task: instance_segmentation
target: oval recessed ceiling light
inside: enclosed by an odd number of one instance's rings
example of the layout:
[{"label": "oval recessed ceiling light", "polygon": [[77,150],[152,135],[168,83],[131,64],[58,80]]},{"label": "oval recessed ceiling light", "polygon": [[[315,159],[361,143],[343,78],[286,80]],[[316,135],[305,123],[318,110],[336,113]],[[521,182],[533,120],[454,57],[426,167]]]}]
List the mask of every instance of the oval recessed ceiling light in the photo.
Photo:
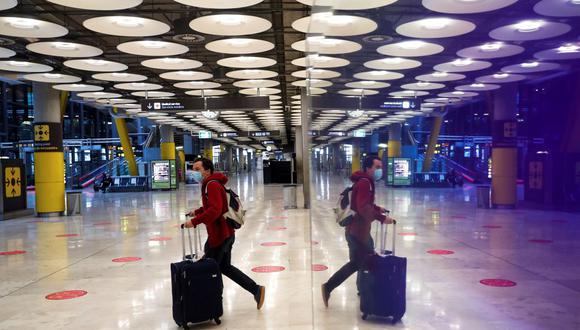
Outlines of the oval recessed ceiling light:
[{"label": "oval recessed ceiling light", "polygon": [[99,80],[115,82],[130,82],[143,81],[147,79],[147,77],[143,75],[123,72],[115,72],[111,73],[105,73],[93,74],[92,77]]},{"label": "oval recessed ceiling light", "polygon": [[113,86],[118,89],[137,91],[144,91],[157,90],[162,88],[163,86],[158,84],[142,82],[132,82],[128,83],[124,83],[116,84]]},{"label": "oval recessed ceiling light", "polygon": [[363,10],[377,8],[389,5],[396,2],[398,0],[367,0],[363,1],[343,0],[296,0],[299,2],[311,6],[315,6],[319,8],[324,6],[332,8],[336,10]]},{"label": "oval recessed ceiling light", "polygon": [[529,61],[531,62],[526,62],[514,65],[507,66],[500,69],[504,72],[513,73],[531,73],[549,71],[559,69],[562,65],[555,63],[541,62],[533,61]]},{"label": "oval recessed ceiling light", "polygon": [[58,90],[76,92],[92,92],[99,91],[103,90],[103,87],[101,86],[85,84],[80,83],[80,84],[75,83],[73,84],[64,84],[54,85],[53,88]]},{"label": "oval recessed ceiling light", "polygon": [[32,62],[16,60],[6,60],[4,61],[0,61],[0,71],[4,70],[4,71],[33,73],[38,72],[48,72],[54,69],[50,66],[46,65]]},{"label": "oval recessed ceiling light", "polygon": [[280,85],[278,81],[262,79],[252,79],[248,80],[241,80],[233,83],[234,87],[245,88],[257,88],[274,87]]},{"label": "oval recessed ceiling light", "polygon": [[482,61],[467,59],[458,59],[456,60],[436,65],[434,68],[435,70],[443,72],[465,72],[481,70],[491,67],[492,63],[486,61]]},{"label": "oval recessed ceiling light", "polygon": [[24,79],[31,81],[39,82],[56,84],[60,84],[73,83],[81,81],[80,77],[64,74],[51,72],[49,73],[41,73],[27,74],[23,76],[23,80]]},{"label": "oval recessed ceiling light", "polygon": [[292,48],[301,52],[324,54],[344,54],[351,53],[359,51],[363,47],[358,43],[353,41],[347,40],[327,38],[323,36],[317,36],[315,37],[307,37],[307,39],[295,42],[291,45]]},{"label": "oval recessed ceiling light", "polygon": [[108,35],[132,37],[143,37],[160,35],[168,32],[171,28],[168,24],[152,19],[134,16],[103,16],[99,17],[89,18],[83,22],[83,26],[89,30],[99,33]]},{"label": "oval recessed ceiling light", "polygon": [[397,97],[418,97],[422,96],[429,95],[429,92],[423,91],[407,90],[403,90],[405,91],[398,91],[389,93],[390,96]]},{"label": "oval recessed ceiling light", "polygon": [[126,104],[136,103],[137,101],[133,99],[119,98],[99,98],[97,101],[97,103],[105,104],[109,105]]},{"label": "oval recessed ceiling light", "polygon": [[264,1],[265,0],[238,0],[234,1],[228,0],[175,0],[175,1],[185,5],[201,8],[214,9],[231,9],[247,7],[255,5]]},{"label": "oval recessed ceiling light", "polygon": [[329,79],[336,78],[341,76],[340,72],[329,70],[323,69],[307,68],[309,69],[296,71],[292,73],[292,76],[299,78],[307,79]]},{"label": "oval recessed ceiling light", "polygon": [[240,94],[251,95],[257,95],[264,96],[273,94],[277,94],[281,93],[281,90],[276,88],[251,88],[247,89],[243,89],[239,91]]},{"label": "oval recessed ceiling light", "polygon": [[5,10],[13,8],[18,4],[17,0],[2,0],[4,1],[0,2],[0,10]]},{"label": "oval recessed ceiling light", "polygon": [[326,36],[355,36],[369,33],[377,29],[378,25],[373,20],[359,16],[343,15],[335,15],[331,12],[319,12],[306,17],[300,18],[292,23],[292,28],[300,32],[311,34],[323,34]]},{"label": "oval recessed ceiling light", "polygon": [[191,90],[196,89],[212,89],[219,88],[222,84],[208,81],[188,81],[186,82],[182,82],[174,84],[174,86],[178,88]]},{"label": "oval recessed ceiling light", "polygon": [[272,27],[271,22],[261,17],[237,14],[217,14],[213,15],[203,16],[195,19],[190,22],[189,25],[195,31],[207,34],[229,36],[237,36],[253,34],[264,32]]},{"label": "oval recessed ceiling light", "polygon": [[107,92],[98,91],[96,92],[88,92],[78,93],[77,96],[84,98],[93,99],[97,99],[104,98],[108,99],[115,98],[119,98],[123,95],[117,93],[113,93]]},{"label": "oval recessed ceiling light", "polygon": [[488,75],[477,78],[476,81],[482,83],[509,83],[521,81],[526,79],[526,76],[518,74],[513,74],[504,72],[500,72],[492,75]]},{"label": "oval recessed ceiling light", "polygon": [[378,70],[402,70],[415,68],[421,66],[421,62],[416,60],[407,59],[396,57],[387,58],[376,60],[368,61],[364,63],[365,67]]},{"label": "oval recessed ceiling light", "polygon": [[26,47],[28,50],[36,53],[50,56],[65,57],[75,58],[76,57],[92,57],[101,55],[103,52],[102,50],[96,47],[91,46],[72,42],[50,41],[51,42],[37,42],[28,44]]},{"label": "oval recessed ceiling light", "polygon": [[228,92],[224,90],[210,89],[196,89],[198,90],[194,90],[186,91],[185,94],[195,96],[217,96],[226,95],[229,93]]},{"label": "oval recessed ceiling light", "polygon": [[180,44],[171,42],[156,40],[141,40],[137,41],[131,41],[122,43],[117,45],[117,49],[122,52],[134,55],[149,56],[172,56],[181,54],[185,53],[189,51],[188,47]]},{"label": "oval recessed ceiling light", "polygon": [[263,57],[247,56],[240,56],[236,57],[224,58],[217,61],[217,64],[221,66],[235,68],[259,68],[272,66],[276,64],[276,61],[270,58]]},{"label": "oval recessed ceiling light", "polygon": [[459,91],[489,91],[498,89],[502,86],[494,84],[493,84],[475,83],[474,83],[470,85],[461,85],[456,87],[455,89]]},{"label": "oval recessed ceiling light", "polygon": [[526,20],[520,22],[494,29],[489,34],[490,37],[497,40],[512,41],[540,40],[555,37],[564,34],[571,30],[571,26],[570,25],[558,22],[552,22],[541,20]]},{"label": "oval recessed ceiling light", "polygon": [[563,60],[580,59],[580,43],[566,43],[554,49],[550,49],[538,52],[534,54],[534,57],[543,60]]},{"label": "oval recessed ceiling light", "polygon": [[200,61],[189,59],[168,57],[166,58],[160,58],[145,60],[141,62],[141,65],[150,68],[162,70],[185,70],[198,68],[203,65]]},{"label": "oval recessed ceiling light", "polygon": [[31,18],[17,17],[0,17],[0,34],[8,36],[28,38],[51,38],[62,37],[68,33],[68,29],[60,25],[45,21]]},{"label": "oval recessed ceiling light", "polygon": [[434,55],[440,53],[444,50],[444,47],[434,43],[430,43],[419,40],[409,40],[391,44],[385,45],[378,48],[377,51],[379,53],[385,55],[397,57],[414,57]]},{"label": "oval recessed ceiling light", "polygon": [[242,70],[238,70],[227,72],[226,75],[227,77],[235,79],[265,79],[272,78],[278,76],[278,74],[276,71],[257,69],[246,69]]},{"label": "oval recessed ceiling light", "polygon": [[434,72],[430,74],[420,75],[415,77],[416,80],[431,82],[440,82],[453,81],[465,79],[466,77],[465,75],[453,73],[443,72]]},{"label": "oval recessed ceiling light", "polygon": [[443,38],[457,36],[469,33],[474,30],[476,26],[471,22],[465,20],[461,20],[442,17],[437,17],[435,18],[429,18],[413,21],[400,25],[396,28],[396,32],[407,37],[422,38]]},{"label": "oval recessed ceiling light", "polygon": [[101,72],[110,72],[123,71],[129,68],[124,64],[116,62],[100,59],[76,59],[74,60],[68,60],[63,63],[66,66],[74,69],[86,71]]},{"label": "oval recessed ceiling light", "polygon": [[358,81],[346,83],[345,86],[349,88],[358,89],[377,89],[386,88],[390,86],[390,84],[389,83],[373,81],[369,80],[364,80],[362,81]]},{"label": "oval recessed ceiling light", "polygon": [[102,11],[111,10],[122,10],[126,9],[133,8],[141,4],[144,0],[121,0],[123,1],[115,0],[47,0],[47,1],[60,5],[73,8],[82,9]]},{"label": "oval recessed ceiling light", "polygon": [[205,47],[212,52],[228,54],[248,54],[265,52],[270,50],[274,48],[274,43],[267,41],[258,39],[244,38],[231,38],[229,39],[223,39],[214,41],[207,43]]},{"label": "oval recessed ceiling light", "polygon": [[519,0],[423,0],[422,3],[424,7],[432,11],[443,13],[456,14],[470,14],[487,12],[510,6]]},{"label": "oval recessed ceiling light", "polygon": [[171,97],[175,96],[175,93],[162,91],[139,91],[135,92],[132,92],[131,95],[139,97],[156,98],[162,98]]},{"label": "oval recessed ceiling light", "polygon": [[8,58],[12,57],[16,55],[16,52],[7,48],[1,47],[0,48],[0,58]]},{"label": "oval recessed ceiling light", "polygon": [[556,17],[569,17],[580,16],[580,0],[543,0],[534,5],[534,11],[540,15]]},{"label": "oval recessed ceiling light", "polygon": [[329,87],[333,85],[333,83],[329,81],[318,79],[306,79],[304,80],[299,80],[292,82],[293,87],[294,86],[301,87],[307,87],[307,84],[309,87],[322,88]]},{"label": "oval recessed ceiling light", "polygon": [[418,82],[416,83],[405,84],[400,87],[404,89],[415,90],[432,90],[444,88],[445,86],[444,84],[429,82]]},{"label": "oval recessed ceiling light", "polygon": [[160,78],[171,80],[185,81],[202,80],[210,79],[214,76],[209,73],[197,71],[171,71],[160,74]]},{"label": "oval recessed ceiling light", "polygon": [[404,76],[403,74],[396,72],[387,71],[383,70],[372,70],[374,71],[370,71],[362,72],[354,74],[354,78],[364,80],[394,80],[403,78]]},{"label": "oval recessed ceiling light", "polygon": [[290,62],[294,65],[303,67],[326,68],[333,68],[346,66],[351,62],[348,60],[336,57],[325,56],[321,56],[316,54],[312,54],[305,57],[295,59]]},{"label": "oval recessed ceiling light", "polygon": [[351,96],[368,96],[375,95],[379,94],[379,91],[374,90],[370,89],[364,89],[358,88],[356,89],[347,89],[341,90],[340,89],[339,94]]},{"label": "oval recessed ceiling light", "polygon": [[467,98],[474,97],[480,94],[476,93],[478,92],[462,91],[454,91],[452,92],[442,93],[438,94],[438,97],[443,98]]},{"label": "oval recessed ceiling light", "polygon": [[482,59],[500,58],[507,57],[519,54],[524,52],[526,50],[522,47],[517,45],[505,44],[501,42],[490,42],[480,46],[476,46],[463,49],[457,52],[457,55],[465,58]]}]

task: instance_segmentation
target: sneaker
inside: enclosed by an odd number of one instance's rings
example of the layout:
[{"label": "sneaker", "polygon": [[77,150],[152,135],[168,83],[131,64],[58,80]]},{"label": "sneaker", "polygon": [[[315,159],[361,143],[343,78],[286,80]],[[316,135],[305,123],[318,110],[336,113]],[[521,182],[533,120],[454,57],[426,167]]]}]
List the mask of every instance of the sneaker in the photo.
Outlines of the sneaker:
[{"label": "sneaker", "polygon": [[258,291],[254,296],[254,298],[257,304],[257,308],[259,311],[262,307],[264,303],[265,295],[265,288],[264,286],[260,286],[258,287]]},{"label": "sneaker", "polygon": [[322,284],[321,289],[323,302],[326,308],[328,308],[328,303],[330,296],[330,291],[329,293],[326,287],[326,284]]}]

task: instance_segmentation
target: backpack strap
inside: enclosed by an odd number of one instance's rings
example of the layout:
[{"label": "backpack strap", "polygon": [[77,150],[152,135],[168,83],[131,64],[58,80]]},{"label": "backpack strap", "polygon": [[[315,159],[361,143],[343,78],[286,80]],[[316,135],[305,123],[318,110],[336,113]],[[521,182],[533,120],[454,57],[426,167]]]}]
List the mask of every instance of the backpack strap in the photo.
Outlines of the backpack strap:
[{"label": "backpack strap", "polygon": [[219,181],[214,179],[215,180],[210,180],[206,183],[204,193],[207,198],[208,194],[208,189],[209,183],[213,182],[217,182],[218,183],[223,187],[224,187],[224,191],[225,189],[225,188]]}]

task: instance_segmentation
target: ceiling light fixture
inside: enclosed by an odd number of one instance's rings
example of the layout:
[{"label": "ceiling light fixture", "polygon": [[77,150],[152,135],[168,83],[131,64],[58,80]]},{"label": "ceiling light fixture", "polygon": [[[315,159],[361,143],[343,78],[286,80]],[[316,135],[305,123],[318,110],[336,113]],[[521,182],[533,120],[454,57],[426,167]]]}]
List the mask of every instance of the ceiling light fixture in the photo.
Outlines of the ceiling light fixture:
[{"label": "ceiling light fixture", "polygon": [[498,79],[504,79],[509,77],[509,74],[507,73],[497,73],[493,75],[493,78]]},{"label": "ceiling light fixture", "polygon": [[444,28],[448,26],[451,22],[448,18],[431,18],[429,19],[425,19],[421,21],[422,25],[425,29],[432,30],[439,30]]},{"label": "ceiling light fixture", "polygon": [[459,95],[464,95],[465,93],[461,91],[455,91],[450,94]]},{"label": "ceiling light fixture", "polygon": [[7,20],[9,25],[15,28],[20,29],[28,29],[26,30],[34,29],[38,29],[39,27],[36,20],[27,18],[8,18]]},{"label": "ceiling light fixture", "polygon": [[544,25],[544,21],[540,20],[526,20],[528,21],[523,21],[514,25],[515,28],[520,32],[524,33],[528,33],[538,31],[541,26]]},{"label": "ceiling light fixture", "polygon": [[443,77],[447,77],[448,75],[448,73],[446,72],[435,72],[431,75],[434,77],[443,78]]},{"label": "ceiling light fixture", "polygon": [[527,63],[522,63],[520,66],[524,68],[533,68],[539,66],[539,63],[537,62],[525,62]]},{"label": "ceiling light fixture", "polygon": [[383,62],[387,64],[398,64],[402,62],[403,60],[404,59],[397,57],[393,57],[395,58],[387,58],[380,60]]},{"label": "ceiling light fixture", "polygon": [[230,39],[226,42],[232,46],[235,47],[247,47],[250,43],[251,41],[247,39]]},{"label": "ceiling light fixture", "polygon": [[228,26],[237,26],[241,25],[245,23],[243,17],[239,15],[231,14],[223,14],[215,17],[215,21],[220,24]]},{"label": "ceiling light fixture", "polygon": [[419,82],[418,81],[417,86],[422,87],[426,87],[430,85],[430,83],[428,82]]},{"label": "ceiling light fixture", "polygon": [[557,49],[558,53],[576,53],[580,51],[580,46],[575,45],[571,43],[564,45],[561,46]]},{"label": "ceiling light fixture", "polygon": [[62,77],[62,75],[60,74],[47,73],[43,74],[43,77],[50,79],[58,79]]},{"label": "ceiling light fixture", "polygon": [[117,77],[126,77],[130,74],[126,73],[121,73],[116,72],[112,73],[112,76]]},{"label": "ceiling light fixture", "polygon": [[352,17],[344,15],[334,15],[329,17],[325,20],[327,21],[328,25],[336,27],[343,27],[352,23],[353,21]]},{"label": "ceiling light fixture", "polygon": [[503,44],[501,43],[486,43],[480,47],[481,50],[487,52],[493,52],[497,51],[503,47]]},{"label": "ceiling light fixture", "polygon": [[10,61],[7,63],[11,66],[20,67],[26,67],[31,65],[31,63],[22,61]]},{"label": "ceiling light fixture", "polygon": [[102,66],[107,64],[110,62],[103,60],[87,59],[88,60],[84,60],[84,62],[90,65]]},{"label": "ceiling light fixture", "polygon": [[474,83],[470,85],[471,87],[476,88],[483,88],[486,86],[482,83]]},{"label": "ceiling light fixture", "polygon": [[177,58],[162,58],[161,61],[163,61],[165,63],[175,64],[183,62],[183,59]]},{"label": "ceiling light fixture", "polygon": [[452,65],[455,66],[460,67],[467,66],[473,63],[474,62],[470,59],[458,59],[454,61],[453,60]]},{"label": "ceiling light fixture", "polygon": [[424,46],[425,44],[425,42],[418,40],[412,40],[410,41],[405,41],[398,44],[399,48],[407,50],[415,50],[420,48]]},{"label": "ceiling light fixture", "polygon": [[56,48],[62,50],[74,50],[78,49],[77,45],[73,43],[63,42],[54,42],[53,45]]},{"label": "ceiling light fixture", "polygon": [[142,41],[140,42],[141,44],[144,48],[153,49],[160,49],[165,47],[165,42],[159,41],[155,41],[145,40],[147,41]]},{"label": "ceiling light fixture", "polygon": [[124,16],[119,16],[114,18],[114,24],[115,24],[121,27],[128,28],[133,28],[142,27],[143,25],[143,19],[138,17]]},{"label": "ceiling light fixture", "polygon": [[580,0],[570,0],[570,4],[571,3],[575,5],[580,5]]}]

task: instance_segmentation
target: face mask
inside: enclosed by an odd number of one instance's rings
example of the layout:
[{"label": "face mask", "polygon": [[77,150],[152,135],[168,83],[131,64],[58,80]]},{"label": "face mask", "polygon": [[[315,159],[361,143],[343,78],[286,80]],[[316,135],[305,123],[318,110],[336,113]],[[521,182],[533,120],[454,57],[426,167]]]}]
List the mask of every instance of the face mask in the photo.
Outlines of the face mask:
[{"label": "face mask", "polygon": [[376,169],[374,173],[374,179],[375,181],[379,181],[382,177],[383,173],[382,174],[382,169]]},{"label": "face mask", "polygon": [[196,182],[201,183],[203,179],[202,175],[200,171],[193,171],[193,178]]}]

